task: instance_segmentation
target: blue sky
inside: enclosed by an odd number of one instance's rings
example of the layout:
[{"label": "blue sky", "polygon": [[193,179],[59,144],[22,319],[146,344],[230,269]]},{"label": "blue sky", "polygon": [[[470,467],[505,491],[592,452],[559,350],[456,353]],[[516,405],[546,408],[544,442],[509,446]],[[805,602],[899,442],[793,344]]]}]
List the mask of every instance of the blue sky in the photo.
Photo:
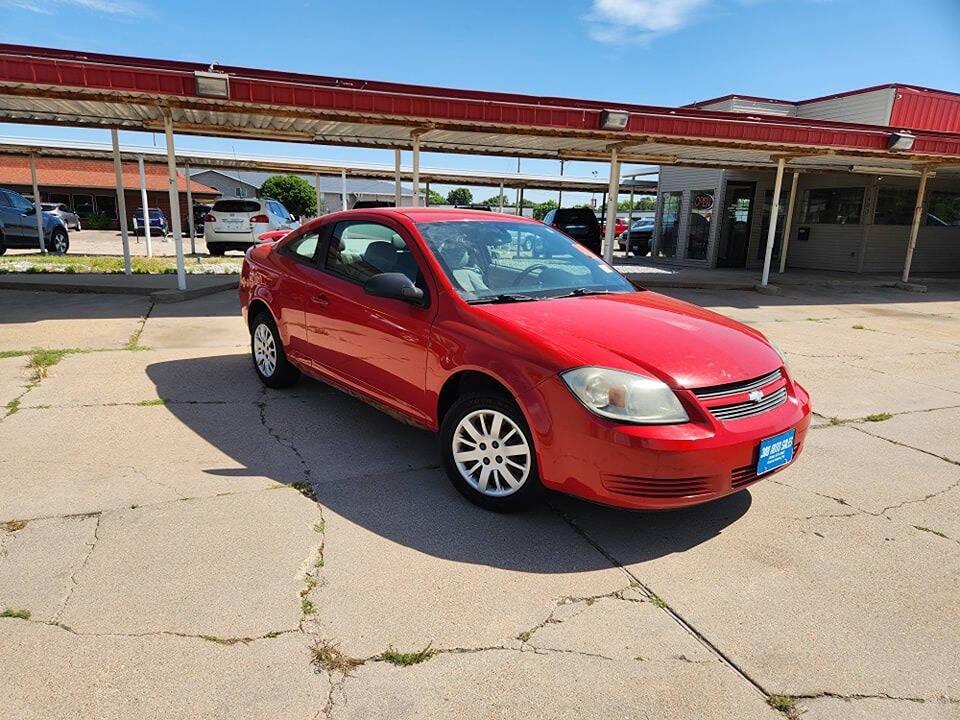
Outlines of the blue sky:
[{"label": "blue sky", "polygon": [[[560,0],[488,1],[484,3],[323,1],[234,2],[115,0],[0,0],[0,42],[207,62],[423,84],[662,105],[677,105],[733,92],[797,100],[886,82],[901,82],[960,92],[960,0]],[[177,140],[182,147],[392,163],[392,152],[385,151],[187,137]],[[0,135],[109,141],[106,131],[0,124]],[[515,159],[424,154],[423,165],[516,171]],[[568,163],[567,175],[606,174],[606,167],[588,163]],[[523,160],[524,172],[558,174],[557,162]],[[144,144],[155,142],[149,134],[123,133],[122,142]],[[481,198],[493,193],[479,188],[473,193]],[[554,194],[530,193],[536,201]]]}]

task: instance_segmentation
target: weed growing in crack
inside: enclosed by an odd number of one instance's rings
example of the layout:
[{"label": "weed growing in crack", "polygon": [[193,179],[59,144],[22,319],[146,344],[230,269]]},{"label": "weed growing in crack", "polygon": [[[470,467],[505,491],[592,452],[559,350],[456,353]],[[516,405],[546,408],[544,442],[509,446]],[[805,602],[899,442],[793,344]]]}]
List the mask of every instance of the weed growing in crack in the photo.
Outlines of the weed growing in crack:
[{"label": "weed growing in crack", "polygon": [[846,421],[840,418],[836,417],[831,417],[830,420],[830,424],[831,426],[835,426],[844,425]]},{"label": "weed growing in crack", "polygon": [[18,531],[22,529],[26,526],[27,522],[22,520],[15,520],[13,521],[8,521],[0,524],[0,530],[8,532],[14,532]]},{"label": "weed growing in crack", "polygon": [[0,614],[0,618],[13,618],[25,620],[29,620],[31,616],[31,611],[24,609],[15,609],[7,607]]},{"label": "weed growing in crack", "polygon": [[305,582],[309,590],[317,586],[318,580],[315,576],[307,575],[305,578]]},{"label": "weed growing in crack", "polygon": [[315,642],[311,650],[312,657],[311,663],[319,670],[340,672],[344,675],[349,675],[353,669],[364,664],[364,660],[348,657],[339,650],[339,645],[327,640],[320,640]]},{"label": "weed growing in crack", "polygon": [[312,601],[308,597],[303,597],[301,601],[302,611],[304,616],[315,614],[316,609]]},{"label": "weed growing in crack", "polygon": [[663,609],[667,608],[667,603],[660,598],[655,594],[651,593],[649,597],[649,602],[659,609]]},{"label": "weed growing in crack", "polygon": [[392,664],[398,666],[410,666],[424,662],[434,656],[437,651],[431,649],[430,644],[420,651],[407,653],[397,651],[391,646],[378,657],[378,659]]},{"label": "weed growing in crack", "polygon": [[21,402],[20,397],[10,400],[6,405],[6,416],[12,415],[19,411]]},{"label": "weed growing in crack", "polygon": [[319,534],[323,534],[325,529],[325,525],[323,521],[321,521],[313,525],[313,531]]},{"label": "weed growing in crack", "polygon": [[770,706],[782,713],[792,720],[794,720],[799,717],[799,714],[796,701],[793,697],[786,695],[775,695],[770,696],[767,701]]},{"label": "weed growing in crack", "polygon": [[166,401],[162,398],[154,398],[156,399],[145,400],[137,402],[135,406],[142,407],[146,407],[164,405]]},{"label": "weed growing in crack", "polygon": [[263,635],[262,637],[266,639],[272,639],[280,636],[282,633],[278,631],[272,631]]},{"label": "weed growing in crack", "polygon": [[522,632],[518,634],[517,639],[524,643],[529,642],[533,634],[533,630],[528,630]]},{"label": "weed growing in crack", "polygon": [[48,376],[48,370],[60,362],[66,355],[84,352],[84,350],[73,348],[75,349],[40,349],[32,350],[28,357],[28,367],[32,372],[32,378],[33,382],[39,382]]},{"label": "weed growing in crack", "polygon": [[231,638],[222,638],[215,636],[207,635],[203,635],[200,637],[204,640],[218,644],[229,646],[247,641],[245,639]]},{"label": "weed growing in crack", "polygon": [[859,330],[863,330],[867,329],[863,325],[859,324],[852,325],[852,329]]},{"label": "weed growing in crack", "polygon": [[869,415],[864,418],[866,422],[880,422],[888,420],[892,418],[892,415],[889,413],[883,412]]}]

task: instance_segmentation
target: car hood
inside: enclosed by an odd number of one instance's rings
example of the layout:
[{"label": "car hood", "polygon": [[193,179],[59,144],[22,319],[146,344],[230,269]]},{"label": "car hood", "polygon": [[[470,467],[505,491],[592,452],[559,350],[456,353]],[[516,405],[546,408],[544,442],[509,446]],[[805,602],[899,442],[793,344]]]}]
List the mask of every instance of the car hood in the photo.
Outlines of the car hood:
[{"label": "car hood", "polygon": [[555,371],[586,365],[596,365],[652,375],[674,387],[704,387],[758,377],[780,367],[782,360],[760,332],[711,311],[652,292],[641,291],[632,293],[577,297],[504,304],[477,305],[473,306],[503,331],[523,336],[525,341],[537,345]]}]

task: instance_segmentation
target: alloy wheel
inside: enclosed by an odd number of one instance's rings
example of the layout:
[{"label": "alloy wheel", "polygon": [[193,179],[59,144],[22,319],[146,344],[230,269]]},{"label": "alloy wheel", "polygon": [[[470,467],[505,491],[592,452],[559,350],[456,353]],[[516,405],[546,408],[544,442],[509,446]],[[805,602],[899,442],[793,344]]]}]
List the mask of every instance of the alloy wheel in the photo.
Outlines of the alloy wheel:
[{"label": "alloy wheel", "polygon": [[277,366],[277,348],[273,333],[269,327],[264,323],[260,323],[257,327],[254,333],[253,351],[256,364],[261,373],[266,377],[271,377]]},{"label": "alloy wheel", "polygon": [[501,497],[513,494],[523,486],[530,474],[532,459],[530,447],[521,429],[509,416],[496,410],[482,409],[467,414],[461,419],[454,432],[452,441],[453,459],[460,474],[469,485],[482,494],[494,497]]}]

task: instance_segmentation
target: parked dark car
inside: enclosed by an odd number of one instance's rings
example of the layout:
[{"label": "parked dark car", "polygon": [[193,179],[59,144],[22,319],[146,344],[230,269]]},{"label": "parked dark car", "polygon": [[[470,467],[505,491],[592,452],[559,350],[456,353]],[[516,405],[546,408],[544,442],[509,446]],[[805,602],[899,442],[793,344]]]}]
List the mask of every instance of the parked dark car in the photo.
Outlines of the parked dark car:
[{"label": "parked dark car", "polygon": [[[39,248],[36,214],[34,204],[18,192],[0,187],[0,256],[9,248]],[[60,218],[50,213],[42,211],[45,247],[47,251],[60,254],[66,253],[69,247],[69,239],[66,226]]]},{"label": "parked dark car", "polygon": [[[194,204],[193,209],[194,225],[195,232],[198,237],[204,235],[204,224],[205,218],[212,208],[212,205],[198,204]],[[184,216],[182,224],[182,231],[189,234],[189,216]]]},{"label": "parked dark car", "polygon": [[543,220],[544,224],[557,228],[597,255],[601,255],[602,235],[601,226],[593,211],[588,208],[559,208],[548,211]]},{"label": "parked dark car", "polygon": [[629,231],[621,233],[618,237],[618,246],[621,251],[628,251],[636,256],[646,256],[650,251],[652,238],[654,227],[654,220],[650,219],[641,219],[634,222]]},{"label": "parked dark car", "polygon": [[368,209],[377,208],[394,207],[394,203],[385,201],[375,200],[357,200],[352,207],[354,209]]},{"label": "parked dark car", "polygon": [[[149,217],[151,236],[158,235],[165,237],[168,233],[168,222],[162,210],[158,208],[149,208]],[[145,228],[142,208],[138,208],[133,214],[133,226],[134,232],[137,237],[145,235]]]}]

